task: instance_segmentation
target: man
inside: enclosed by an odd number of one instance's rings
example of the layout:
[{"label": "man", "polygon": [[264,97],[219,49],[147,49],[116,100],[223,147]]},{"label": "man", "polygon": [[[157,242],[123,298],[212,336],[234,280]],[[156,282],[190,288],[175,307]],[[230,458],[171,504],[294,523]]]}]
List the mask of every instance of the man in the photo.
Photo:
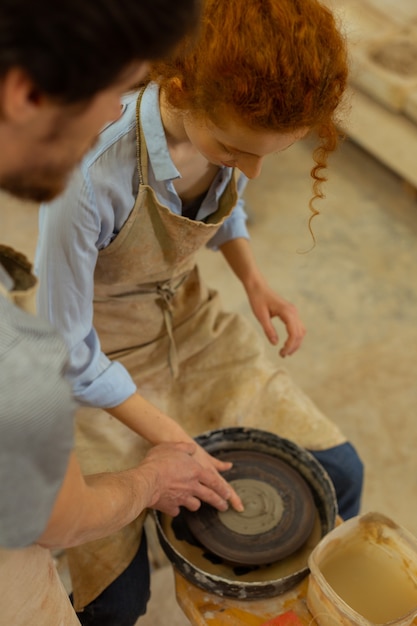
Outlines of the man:
[{"label": "man", "polygon": [[[51,327],[13,305],[11,299],[24,308],[36,282],[26,259],[6,246],[0,246],[0,626],[75,626],[79,623],[53,566],[48,548],[69,546],[105,536],[135,519],[148,506],[176,515],[181,505],[196,510],[202,499],[224,510],[232,492],[217,470],[227,468],[223,463],[204,468],[192,458],[196,447],[191,443],[164,444],[153,448],[140,466],[115,474],[103,474],[83,477],[73,450],[73,400],[64,376],[66,349]],[[100,128],[120,115],[120,95],[145,76],[148,60],[167,53],[182,34],[196,23],[198,12],[194,0],[43,0],[0,0],[0,187],[19,197],[39,201],[53,198],[62,191],[72,168],[91,147]],[[147,605],[147,580],[138,582],[136,606],[132,607],[130,625]],[[89,623],[122,625],[110,616],[101,616],[98,611]]]}]

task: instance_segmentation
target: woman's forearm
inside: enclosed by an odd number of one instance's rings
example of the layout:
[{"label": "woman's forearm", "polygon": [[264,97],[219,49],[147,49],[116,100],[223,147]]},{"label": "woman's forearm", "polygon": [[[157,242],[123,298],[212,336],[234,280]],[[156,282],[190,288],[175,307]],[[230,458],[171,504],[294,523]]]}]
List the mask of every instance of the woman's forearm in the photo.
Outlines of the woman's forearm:
[{"label": "woman's forearm", "polygon": [[258,267],[249,241],[245,238],[240,238],[232,239],[221,246],[220,249],[228,264],[236,276],[242,283],[246,290],[250,289],[253,284],[264,280],[262,275]]},{"label": "woman's forearm", "polygon": [[132,430],[144,438],[152,444],[171,442],[191,442],[192,438],[188,435],[180,425],[149,402],[138,393],[135,393],[122,403],[115,407],[106,410],[112,415]]}]

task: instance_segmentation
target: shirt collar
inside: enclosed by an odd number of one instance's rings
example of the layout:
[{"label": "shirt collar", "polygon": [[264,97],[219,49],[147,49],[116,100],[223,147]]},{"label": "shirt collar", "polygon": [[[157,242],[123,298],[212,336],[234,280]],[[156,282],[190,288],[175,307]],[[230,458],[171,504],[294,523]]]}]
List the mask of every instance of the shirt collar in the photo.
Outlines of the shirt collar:
[{"label": "shirt collar", "polygon": [[145,137],[148,154],[152,167],[155,179],[159,181],[176,179],[181,177],[170,156],[165,134],[161,118],[159,104],[159,86],[154,83],[150,83],[146,88],[143,94],[140,106],[140,114],[142,129]]}]

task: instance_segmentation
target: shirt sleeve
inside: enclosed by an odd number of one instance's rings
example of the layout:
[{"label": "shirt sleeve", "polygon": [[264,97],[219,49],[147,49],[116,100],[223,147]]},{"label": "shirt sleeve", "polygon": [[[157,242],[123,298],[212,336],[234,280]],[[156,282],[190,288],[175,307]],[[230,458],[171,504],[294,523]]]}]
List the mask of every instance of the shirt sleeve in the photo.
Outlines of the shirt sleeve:
[{"label": "shirt sleeve", "polygon": [[136,386],[127,370],[119,362],[111,362],[101,350],[99,338],[93,326],[94,273],[99,247],[107,244],[113,236],[115,227],[111,196],[100,195],[100,214],[98,210],[96,194],[87,167],[81,167],[74,174],[64,194],[50,204],[40,206],[39,237],[35,263],[35,270],[39,278],[38,305],[39,314],[47,319],[59,330],[68,346],[70,354],[69,378],[73,386],[75,396],[81,404],[106,408],[115,407],[135,392]]},{"label": "shirt sleeve", "polygon": [[216,233],[210,240],[206,246],[216,252],[225,242],[242,237],[248,239],[250,238],[246,224],[247,216],[245,209],[245,202],[242,196],[248,180],[246,176],[240,173],[237,183],[238,201],[231,214],[225,221]]}]

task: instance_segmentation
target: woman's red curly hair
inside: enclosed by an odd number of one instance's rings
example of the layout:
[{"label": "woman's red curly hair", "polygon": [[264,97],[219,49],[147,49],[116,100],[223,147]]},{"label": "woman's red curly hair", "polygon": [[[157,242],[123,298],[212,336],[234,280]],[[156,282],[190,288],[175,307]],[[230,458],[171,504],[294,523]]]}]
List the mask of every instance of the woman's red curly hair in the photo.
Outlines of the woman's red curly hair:
[{"label": "woman's red curly hair", "polygon": [[[169,103],[174,107],[207,116],[214,122],[221,126],[221,113],[225,106],[235,112],[237,118],[251,128],[286,133],[307,127],[318,134],[319,144],[314,153],[315,165],[312,170],[314,199],[322,196],[321,184],[326,178],[321,171],[326,167],[328,154],[337,147],[339,136],[336,126],[336,111],[345,90],[348,72],[346,43],[336,25],[332,12],[316,0],[204,0],[200,30],[195,41],[185,40],[169,58],[153,64],[150,77],[159,83],[164,90]],[[313,215],[318,213],[309,202]]]}]

